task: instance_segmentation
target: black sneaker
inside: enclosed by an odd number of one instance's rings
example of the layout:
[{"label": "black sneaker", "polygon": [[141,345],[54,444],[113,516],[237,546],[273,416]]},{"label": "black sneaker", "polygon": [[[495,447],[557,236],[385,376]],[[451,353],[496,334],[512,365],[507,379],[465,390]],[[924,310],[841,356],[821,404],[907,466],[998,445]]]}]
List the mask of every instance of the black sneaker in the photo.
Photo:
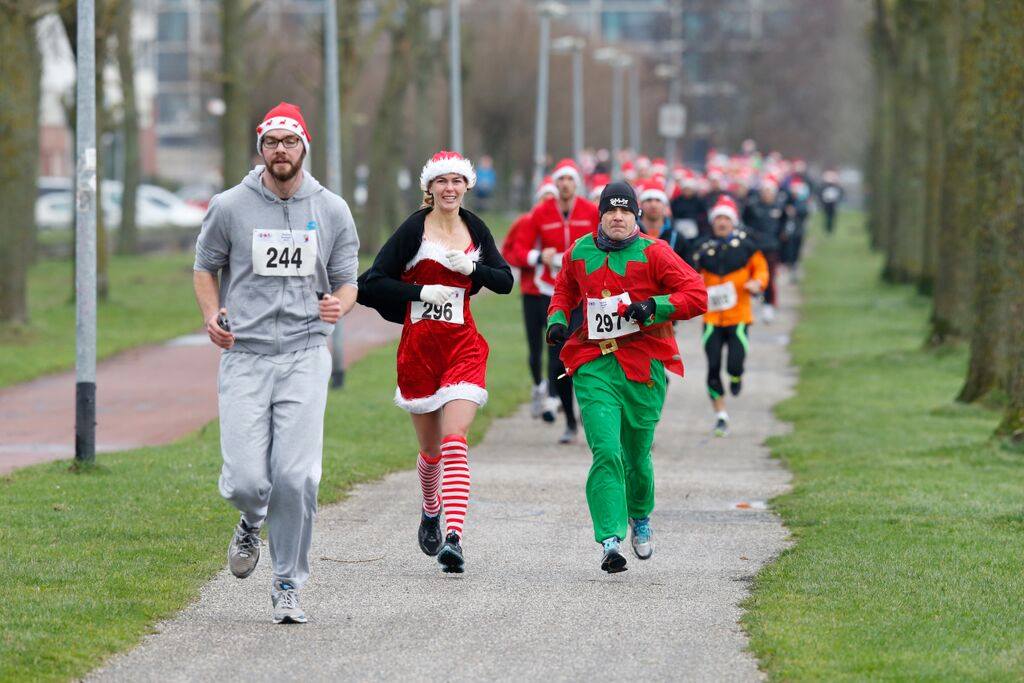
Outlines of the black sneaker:
[{"label": "black sneaker", "polygon": [[728,421],[722,418],[717,418],[713,432],[716,437],[724,437],[728,435]]},{"label": "black sneaker", "polygon": [[730,387],[729,385],[730,392],[733,396],[737,396],[740,394],[742,386],[742,381],[741,377],[731,377],[730,380]]},{"label": "black sneaker", "polygon": [[436,556],[440,550],[443,541],[440,526],[440,512],[434,516],[430,516],[421,510],[421,520],[418,531],[418,541],[421,549],[427,556]]},{"label": "black sneaker", "polygon": [[438,560],[442,567],[444,573],[464,573],[464,558],[459,535],[454,531],[447,534],[444,544],[437,555]]},{"label": "black sneaker", "polygon": [[620,553],[618,538],[612,538],[604,541],[602,545],[603,557],[602,555],[601,569],[608,573],[615,573],[622,572],[627,570],[626,561],[625,557]]}]

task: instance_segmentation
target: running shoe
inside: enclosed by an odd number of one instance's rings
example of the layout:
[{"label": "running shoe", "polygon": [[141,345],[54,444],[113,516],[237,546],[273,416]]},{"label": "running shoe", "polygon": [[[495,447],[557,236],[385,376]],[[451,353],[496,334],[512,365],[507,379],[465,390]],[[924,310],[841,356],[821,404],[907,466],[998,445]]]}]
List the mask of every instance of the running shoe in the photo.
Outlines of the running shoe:
[{"label": "running shoe", "polygon": [[716,437],[724,437],[728,435],[728,421],[722,418],[718,418],[716,421],[713,432]]},{"label": "running shoe", "polygon": [[444,544],[438,554],[437,557],[444,573],[464,573],[464,558],[459,535],[454,531],[447,534]]},{"label": "running shoe", "polygon": [[272,589],[273,621],[277,624],[286,624],[290,623],[301,624],[307,622],[307,618],[299,603],[298,589],[288,581],[275,580]]},{"label": "running shoe", "polygon": [[773,305],[769,304],[764,304],[761,309],[761,319],[763,323],[767,324],[771,324],[775,319],[775,310]]},{"label": "running shoe", "polygon": [[625,557],[620,552],[620,547],[618,537],[612,537],[602,542],[602,551],[603,553],[601,565],[601,569],[608,573],[616,573],[628,570],[627,569]]},{"label": "running shoe", "polygon": [[634,553],[638,559],[643,560],[649,559],[653,553],[653,547],[652,534],[649,517],[645,517],[638,519],[630,519],[629,521],[631,532],[631,545]]},{"label": "running shoe", "polygon": [[742,377],[730,377],[730,383],[729,388],[730,392],[733,396],[737,396],[740,394],[742,386]]},{"label": "running shoe", "polygon": [[418,531],[418,540],[420,548],[427,556],[436,556],[440,550],[443,540],[440,525],[440,512],[434,516],[430,516],[421,510],[421,520]]},{"label": "running shoe", "polygon": [[558,443],[563,445],[575,443],[577,436],[577,429],[575,428],[567,427],[563,434],[558,438]]},{"label": "running shoe", "polygon": [[546,397],[544,401],[544,407],[541,416],[544,422],[549,423],[555,422],[557,413],[560,406],[560,402],[558,398],[552,397]]},{"label": "running shoe", "polygon": [[259,527],[249,527],[242,518],[235,528],[228,550],[229,567],[233,575],[240,579],[244,579],[253,573],[259,561],[261,545]]},{"label": "running shoe", "polygon": [[531,395],[531,404],[530,409],[531,417],[535,419],[540,418],[544,411],[545,399],[547,396],[546,383],[542,383],[534,386]]}]

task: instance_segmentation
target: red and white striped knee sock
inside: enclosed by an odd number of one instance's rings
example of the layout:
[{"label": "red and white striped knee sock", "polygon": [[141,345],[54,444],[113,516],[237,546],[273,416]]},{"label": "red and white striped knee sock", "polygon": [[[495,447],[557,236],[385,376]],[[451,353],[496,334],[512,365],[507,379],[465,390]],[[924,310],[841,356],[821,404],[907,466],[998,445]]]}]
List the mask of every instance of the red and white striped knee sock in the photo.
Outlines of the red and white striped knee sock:
[{"label": "red and white striped knee sock", "polygon": [[428,453],[420,452],[417,461],[417,469],[423,497],[423,509],[426,514],[432,516],[439,514],[441,506],[440,491],[440,482],[442,470],[441,455],[431,459]]},{"label": "red and white striped knee sock", "polygon": [[470,472],[468,462],[468,446],[465,438],[455,433],[444,437],[441,446],[441,452],[443,460],[443,476],[441,490],[441,497],[444,505],[446,524],[446,534],[455,531],[461,538],[470,492]]}]

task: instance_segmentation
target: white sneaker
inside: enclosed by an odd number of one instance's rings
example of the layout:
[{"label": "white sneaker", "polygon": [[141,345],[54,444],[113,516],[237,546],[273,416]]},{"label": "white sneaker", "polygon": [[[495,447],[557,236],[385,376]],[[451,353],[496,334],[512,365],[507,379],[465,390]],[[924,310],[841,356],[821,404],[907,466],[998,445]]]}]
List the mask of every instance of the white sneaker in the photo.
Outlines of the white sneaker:
[{"label": "white sneaker", "polygon": [[544,406],[541,415],[544,422],[551,423],[555,422],[557,414],[561,406],[560,400],[556,397],[551,397],[549,396],[544,398]]},{"label": "white sneaker", "polygon": [[298,589],[290,583],[285,581],[275,580],[272,589],[273,619],[274,623],[279,624],[295,623],[302,624],[307,622],[307,618],[299,603]]},{"label": "white sneaker", "polygon": [[775,311],[774,307],[770,304],[764,304],[761,308],[761,317],[762,321],[766,324],[770,324],[774,321],[775,317]]},{"label": "white sneaker", "polygon": [[534,386],[531,393],[531,405],[530,409],[531,417],[535,419],[540,418],[544,408],[544,403],[547,395],[546,382]]}]

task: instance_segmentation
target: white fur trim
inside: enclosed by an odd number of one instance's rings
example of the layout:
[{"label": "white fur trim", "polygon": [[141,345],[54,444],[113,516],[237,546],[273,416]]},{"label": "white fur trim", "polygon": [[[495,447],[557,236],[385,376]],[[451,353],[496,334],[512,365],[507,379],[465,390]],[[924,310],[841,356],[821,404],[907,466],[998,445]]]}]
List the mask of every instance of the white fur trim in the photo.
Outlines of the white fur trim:
[{"label": "white fur trim", "polygon": [[273,130],[282,130],[297,136],[302,140],[307,154],[309,153],[310,143],[301,124],[295,119],[288,117],[275,116],[260,123],[261,132],[257,136],[257,154],[262,154],[262,138],[269,132]]},{"label": "white fur trim", "polygon": [[[424,260],[433,260],[447,268],[454,271],[451,267],[446,254],[449,249],[445,246],[437,242],[423,239],[421,242],[420,248],[411,260],[405,265],[405,271],[411,270],[415,265]],[[478,247],[467,253],[473,262],[479,262],[481,253]]]},{"label": "white fur trim", "polygon": [[527,262],[531,267],[535,267],[540,262],[541,252],[539,249],[533,249],[528,252],[527,258]]},{"label": "white fur trim", "polygon": [[395,405],[413,414],[424,414],[434,412],[452,400],[462,399],[471,401],[482,407],[487,402],[488,396],[487,390],[477,385],[465,382],[442,386],[434,395],[420,398],[407,399],[402,395],[400,389],[396,388],[394,400]]},{"label": "white fur trim", "polygon": [[656,199],[668,206],[669,202],[667,195],[664,191],[653,188],[646,189],[640,193],[639,202],[642,202],[649,199]]},{"label": "white fur trim", "polygon": [[426,192],[432,180],[440,176],[452,173],[460,174],[466,178],[468,188],[474,187],[477,179],[476,174],[471,162],[464,158],[451,158],[435,162],[429,160],[422,169],[420,179],[421,190]]},{"label": "white fur trim", "polygon": [[557,187],[553,184],[548,183],[541,186],[537,191],[535,195],[535,201],[539,201],[544,194],[549,193],[558,196],[558,191]]},{"label": "white fur trim", "polygon": [[551,174],[552,181],[556,181],[562,177],[568,176],[574,179],[579,187],[582,183],[581,177],[578,172],[572,166],[564,165],[554,170]]},{"label": "white fur trim", "polygon": [[718,216],[724,216],[730,218],[735,227],[739,225],[739,218],[737,212],[730,207],[724,206],[713,208],[709,215],[709,222],[713,222]]}]

